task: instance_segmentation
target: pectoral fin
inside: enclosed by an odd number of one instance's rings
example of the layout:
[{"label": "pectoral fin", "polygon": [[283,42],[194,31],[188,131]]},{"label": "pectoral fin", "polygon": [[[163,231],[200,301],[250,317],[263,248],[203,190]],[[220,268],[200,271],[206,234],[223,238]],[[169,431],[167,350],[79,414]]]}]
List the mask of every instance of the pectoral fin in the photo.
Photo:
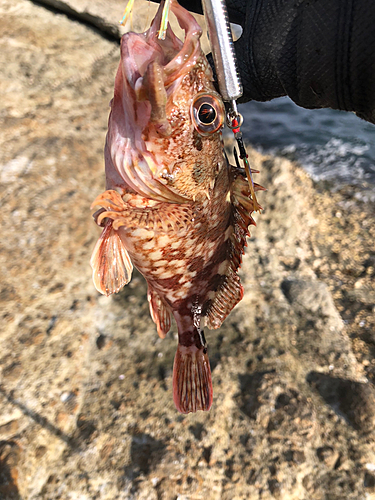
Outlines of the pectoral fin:
[{"label": "pectoral fin", "polygon": [[[130,230],[138,228],[145,228],[156,232],[171,233],[186,233],[191,227],[194,218],[191,206],[183,204],[167,203],[154,203],[149,206],[142,206],[143,197],[137,195],[133,195],[132,203],[124,202],[120,194],[113,190],[107,190],[96,198],[91,207],[100,206],[104,210],[98,210],[94,215],[96,223],[102,226],[107,218],[113,220],[113,229],[116,230],[123,226]],[[137,202],[141,205],[137,207]]]},{"label": "pectoral fin", "polygon": [[93,272],[93,281],[96,288],[99,292],[107,296],[118,291],[130,281],[133,267],[130,258],[118,233],[113,227],[113,221],[109,220],[105,225],[104,229],[94,249],[90,262]]}]

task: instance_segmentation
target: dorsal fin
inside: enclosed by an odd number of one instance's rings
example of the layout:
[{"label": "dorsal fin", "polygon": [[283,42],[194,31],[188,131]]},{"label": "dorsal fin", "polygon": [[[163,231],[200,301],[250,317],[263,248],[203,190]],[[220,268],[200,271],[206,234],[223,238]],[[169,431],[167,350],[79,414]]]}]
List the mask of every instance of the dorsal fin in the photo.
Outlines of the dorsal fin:
[{"label": "dorsal fin", "polygon": [[158,294],[153,290],[149,283],[148,288],[148,299],[150,312],[151,316],[157,327],[157,331],[160,338],[164,338],[170,329],[171,325],[171,313],[163,302]]},{"label": "dorsal fin", "polygon": [[[215,329],[219,328],[224,320],[235,306],[243,297],[243,288],[237,272],[242,260],[242,256],[246,245],[246,237],[250,235],[248,229],[249,225],[255,225],[255,222],[251,216],[254,207],[251,199],[247,180],[241,175],[237,173],[234,167],[234,179],[232,184],[231,193],[232,212],[230,223],[234,229],[228,239],[228,245],[227,258],[228,264],[227,269],[224,273],[226,277],[224,281],[217,292],[215,297],[207,312],[207,318],[206,323],[208,328]],[[260,185],[254,184],[255,191],[264,190]]]},{"label": "dorsal fin", "polygon": [[229,267],[228,271],[228,275],[225,281],[217,293],[214,300],[209,309],[207,316],[207,327],[211,329],[215,329],[219,328],[225,319],[238,302],[243,298],[243,289],[238,274]]}]

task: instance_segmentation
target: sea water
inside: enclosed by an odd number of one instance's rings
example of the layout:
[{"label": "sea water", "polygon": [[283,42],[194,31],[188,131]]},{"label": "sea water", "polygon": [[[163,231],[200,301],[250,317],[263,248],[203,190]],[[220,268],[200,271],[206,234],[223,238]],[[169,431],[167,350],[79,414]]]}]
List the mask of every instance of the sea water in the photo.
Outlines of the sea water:
[{"label": "sea water", "polygon": [[285,97],[263,103],[252,101],[239,106],[239,112],[243,114],[244,122],[242,127],[243,135],[255,148],[263,152],[285,156],[300,163],[314,181],[326,181],[333,190],[349,184],[355,186],[359,190],[366,190],[368,197],[369,191],[375,197],[375,126],[358,118],[352,113],[327,109],[308,110],[297,106],[290,99]]}]

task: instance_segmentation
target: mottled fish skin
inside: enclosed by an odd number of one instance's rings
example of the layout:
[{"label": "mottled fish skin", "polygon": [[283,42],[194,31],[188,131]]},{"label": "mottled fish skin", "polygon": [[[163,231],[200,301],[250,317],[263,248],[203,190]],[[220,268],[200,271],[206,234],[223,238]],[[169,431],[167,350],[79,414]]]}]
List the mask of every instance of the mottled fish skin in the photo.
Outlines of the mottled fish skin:
[{"label": "mottled fish skin", "polygon": [[[165,42],[157,39],[157,29],[160,23],[161,7],[148,32],[142,34],[128,33],[122,38],[120,66],[116,78],[105,151],[107,190],[95,200],[93,205],[102,207],[95,215],[97,223],[105,228],[95,248],[91,261],[95,286],[102,293],[108,295],[118,291],[131,280],[132,264],[141,272],[147,281],[150,312],[162,339],[168,333],[173,316],[177,324],[179,340],[173,371],[173,397],[177,409],[183,413],[210,409],[212,402],[212,381],[203,327],[218,328],[232,309],[242,299],[243,291],[237,272],[246,243],[253,207],[246,178],[240,170],[229,165],[224,154],[220,131],[224,110],[212,82],[212,72],[199,46],[200,29],[193,17],[173,0],[170,8],[185,31],[185,44],[176,39],[169,26]],[[193,108],[200,98],[214,106],[219,126],[196,123]]]}]

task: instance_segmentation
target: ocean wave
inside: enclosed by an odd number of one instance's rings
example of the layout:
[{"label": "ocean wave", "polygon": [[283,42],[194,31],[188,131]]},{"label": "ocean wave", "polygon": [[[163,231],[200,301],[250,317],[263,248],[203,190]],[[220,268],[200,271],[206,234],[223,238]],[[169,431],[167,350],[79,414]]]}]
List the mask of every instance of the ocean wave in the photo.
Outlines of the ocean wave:
[{"label": "ocean wave", "polygon": [[314,181],[329,181],[335,189],[345,184],[351,184],[375,191],[375,126],[360,119],[353,114],[329,109],[308,110],[297,106],[289,98],[281,98],[264,103],[252,101],[241,106],[240,111],[244,117],[244,122],[242,128],[245,138],[250,141],[252,145],[262,152],[266,153],[286,156],[300,163]]}]

